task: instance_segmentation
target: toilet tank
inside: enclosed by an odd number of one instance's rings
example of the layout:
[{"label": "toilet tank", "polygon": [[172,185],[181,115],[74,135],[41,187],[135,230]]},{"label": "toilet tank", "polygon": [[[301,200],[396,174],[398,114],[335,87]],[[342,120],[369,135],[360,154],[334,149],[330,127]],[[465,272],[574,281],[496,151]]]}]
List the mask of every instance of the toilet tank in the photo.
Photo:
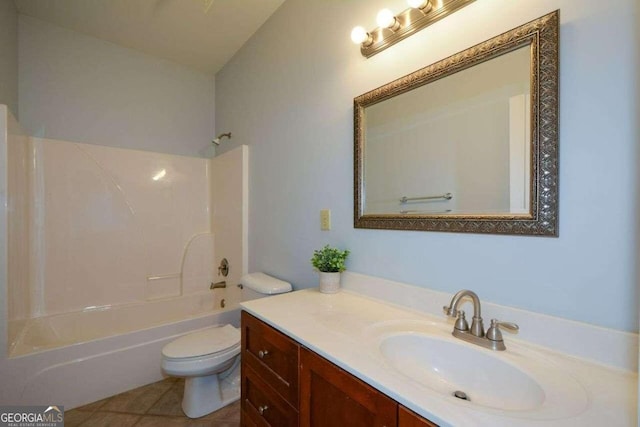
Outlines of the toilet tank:
[{"label": "toilet tank", "polygon": [[242,285],[242,301],[246,301],[284,293],[291,292],[292,288],[291,284],[287,282],[268,275],[263,273],[252,273],[242,277],[240,281]]}]

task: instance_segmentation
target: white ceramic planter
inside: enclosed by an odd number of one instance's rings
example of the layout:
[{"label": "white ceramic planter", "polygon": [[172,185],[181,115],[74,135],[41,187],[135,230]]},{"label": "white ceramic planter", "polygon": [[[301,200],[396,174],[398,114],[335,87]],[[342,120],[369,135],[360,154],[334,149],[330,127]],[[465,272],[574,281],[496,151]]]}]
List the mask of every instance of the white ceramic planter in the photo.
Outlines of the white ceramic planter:
[{"label": "white ceramic planter", "polygon": [[340,288],[340,284],[341,272],[320,272],[319,289],[321,293],[333,294],[339,292]]}]

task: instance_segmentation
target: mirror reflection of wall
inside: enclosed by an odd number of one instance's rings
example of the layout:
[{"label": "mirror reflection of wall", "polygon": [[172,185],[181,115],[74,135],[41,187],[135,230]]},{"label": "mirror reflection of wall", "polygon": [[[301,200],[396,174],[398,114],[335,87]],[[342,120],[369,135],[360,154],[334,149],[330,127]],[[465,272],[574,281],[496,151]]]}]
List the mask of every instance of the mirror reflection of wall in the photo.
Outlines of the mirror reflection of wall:
[{"label": "mirror reflection of wall", "polygon": [[[366,144],[364,168],[366,187],[364,210],[366,214],[378,213],[491,214],[525,214],[529,212],[530,162],[530,91],[531,49],[528,45],[395,97],[367,107],[365,114],[365,132]],[[453,198],[399,202],[403,196],[410,198],[443,195],[450,192]]]}]

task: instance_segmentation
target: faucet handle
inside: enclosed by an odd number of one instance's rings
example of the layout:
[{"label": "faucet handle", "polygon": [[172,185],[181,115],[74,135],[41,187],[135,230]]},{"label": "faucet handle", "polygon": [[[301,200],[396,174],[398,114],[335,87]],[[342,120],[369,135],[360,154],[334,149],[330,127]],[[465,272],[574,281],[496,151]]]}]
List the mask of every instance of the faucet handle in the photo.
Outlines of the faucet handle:
[{"label": "faucet handle", "polygon": [[458,310],[454,328],[461,331],[465,331],[465,332],[469,330],[469,326],[465,316],[465,312],[462,310]]},{"label": "faucet handle", "polygon": [[491,322],[491,326],[502,327],[514,333],[518,331],[519,330],[519,326],[515,323],[511,322],[498,321],[497,319],[492,319]]},{"label": "faucet handle", "polygon": [[501,330],[501,327],[513,333],[517,332],[519,330],[519,326],[517,324],[510,322],[503,322],[496,319],[491,319],[491,325],[486,334],[487,339],[494,341],[503,341]]}]

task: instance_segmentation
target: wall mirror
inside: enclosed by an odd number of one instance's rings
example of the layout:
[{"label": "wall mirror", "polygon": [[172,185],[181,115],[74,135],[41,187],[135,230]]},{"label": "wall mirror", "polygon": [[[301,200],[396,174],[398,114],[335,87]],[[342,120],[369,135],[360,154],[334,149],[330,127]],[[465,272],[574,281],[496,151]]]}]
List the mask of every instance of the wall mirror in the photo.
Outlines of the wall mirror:
[{"label": "wall mirror", "polygon": [[354,103],[354,227],[363,228],[557,236],[558,210],[558,139],[558,31],[559,15],[556,11],[355,98]]}]

